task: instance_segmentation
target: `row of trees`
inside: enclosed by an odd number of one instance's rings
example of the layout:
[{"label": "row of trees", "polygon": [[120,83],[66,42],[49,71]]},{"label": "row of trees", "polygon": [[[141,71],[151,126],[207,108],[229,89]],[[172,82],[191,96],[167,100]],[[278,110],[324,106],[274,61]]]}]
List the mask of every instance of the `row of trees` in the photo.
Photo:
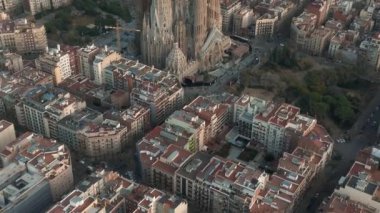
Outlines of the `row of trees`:
[{"label": "row of trees", "polygon": [[[73,13],[72,8],[68,7],[67,8],[63,8],[57,11],[54,16],[54,19],[50,19],[45,25],[47,33],[52,35],[56,35],[59,39],[68,44],[73,45],[83,45],[90,42],[92,39],[92,37],[98,36],[105,31],[104,26],[116,26],[116,20],[110,15],[101,16],[97,16],[94,21],[95,27],[91,28],[86,26],[86,22],[82,23],[76,21],[75,15]],[[88,20],[93,20],[93,18],[87,16]],[[88,22],[91,23],[91,21]]]},{"label": "row of trees", "polygon": [[[342,127],[350,127],[353,123],[358,112],[360,101],[359,99],[346,93],[344,89],[353,89],[345,86],[356,86],[358,85],[352,82],[364,81],[359,78],[357,69],[344,67],[345,68],[315,70],[307,73],[304,78],[304,82],[300,82],[288,79],[289,86],[285,93],[288,101],[295,101],[296,105],[300,106],[304,111],[320,118],[324,118],[328,116],[333,119],[336,123]],[[368,86],[370,84],[361,84],[364,86]]]},{"label": "row of trees", "polygon": [[347,92],[353,90],[357,91],[369,88],[370,82],[360,78],[365,74],[365,69],[358,67],[318,68],[314,68],[315,62],[308,57],[301,57],[286,46],[278,46],[273,52],[268,63],[259,70],[254,71],[250,70],[241,74],[241,82],[245,87],[258,88],[262,88],[272,92],[279,97],[284,98],[287,102],[293,103],[301,108],[303,112],[319,118],[319,119],[330,118],[338,125],[345,128],[350,127],[358,114],[361,100],[352,93]]},{"label": "row of trees", "polygon": [[98,9],[100,9],[108,13],[118,16],[122,19],[129,21],[131,20],[131,16],[128,8],[119,0],[81,0],[79,1],[74,1],[73,4],[76,9],[83,11],[88,15],[93,16],[99,15],[99,13]]}]

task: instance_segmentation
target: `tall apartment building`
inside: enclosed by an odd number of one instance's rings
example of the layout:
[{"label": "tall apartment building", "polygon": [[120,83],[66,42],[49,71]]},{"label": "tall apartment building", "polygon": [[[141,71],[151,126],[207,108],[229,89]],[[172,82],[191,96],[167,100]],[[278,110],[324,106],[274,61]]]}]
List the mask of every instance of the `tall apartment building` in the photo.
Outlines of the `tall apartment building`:
[{"label": "tall apartment building", "polygon": [[52,9],[51,1],[49,0],[28,0],[24,2],[26,10],[27,11],[32,15],[34,15],[40,13],[40,12]]},{"label": "tall apartment building", "polygon": [[[13,73],[10,75],[2,79],[2,83],[3,87],[7,84],[7,90],[3,89],[0,94],[1,101],[3,105],[0,107],[0,111],[3,106],[3,112],[8,120],[13,122],[17,122],[21,125],[25,125],[25,119],[21,113],[16,113],[16,111],[24,111],[21,102],[25,93],[29,90],[36,86],[34,85],[51,83],[51,76],[46,73],[39,71],[34,68],[28,66],[23,69],[22,72]],[[17,117],[20,115],[22,117]]]},{"label": "tall apartment building", "polygon": [[37,86],[28,93],[25,98],[22,102],[23,111],[19,111],[24,115],[19,115],[19,117],[25,117],[26,127],[35,132],[51,138],[57,138],[57,125],[58,121],[69,115],[86,107],[86,103],[78,98],[68,93],[57,88],[49,88],[46,86]]},{"label": "tall apartment building", "polygon": [[349,211],[354,212],[361,212],[376,213],[377,209],[362,203],[354,201],[344,196],[339,195],[335,193],[331,195],[326,199],[324,201],[321,205],[318,210],[323,213],[334,212],[345,212]]},{"label": "tall apartment building", "polygon": [[79,46],[75,46],[63,45],[61,48],[63,52],[67,53],[69,55],[71,71],[72,71],[72,75],[76,74],[75,75],[80,73],[79,68],[79,57],[78,53],[81,48]]},{"label": "tall apartment building", "polygon": [[152,185],[153,180],[152,175],[152,166],[162,153],[164,149],[172,144],[179,148],[184,149],[190,152],[194,152],[206,149],[206,146],[204,145],[205,121],[199,118],[197,115],[181,110],[173,113],[162,125],[158,126],[148,133],[137,145],[137,149],[139,153],[139,161],[141,166],[143,181]]},{"label": "tall apartment building", "polygon": [[377,43],[372,40],[365,40],[361,42],[359,48],[359,60],[375,70],[378,71],[380,70],[380,59],[379,61],[380,55],[380,44]]},{"label": "tall apartment building", "polygon": [[[167,117],[177,109],[181,108],[184,98],[184,93],[183,88],[180,87],[176,78],[172,76],[168,76],[161,80],[162,84],[153,83],[146,81],[142,82],[131,90],[131,102],[132,104],[136,103],[150,108],[152,125],[156,125],[162,123],[165,119]],[[173,87],[168,87],[170,85]]]},{"label": "tall apartment building", "polygon": [[0,154],[1,159],[4,167],[0,172],[1,181],[0,182],[1,200],[0,205],[3,211],[8,212],[40,212],[44,210],[50,205],[52,201],[56,201],[60,199],[62,195],[68,192],[72,189],[74,183],[73,179],[72,164],[69,150],[63,145],[58,143],[54,140],[45,138],[41,136],[30,133],[25,133],[12,143],[7,145],[5,149]]},{"label": "tall apartment building", "polygon": [[127,143],[131,139],[130,135],[131,133],[128,127],[117,120],[113,120],[113,118],[104,118],[102,114],[90,109],[86,109],[70,115],[59,121],[58,126],[58,138],[61,142],[66,144],[71,148],[92,159],[109,159],[115,156],[121,152]]},{"label": "tall apartment building", "polygon": [[379,186],[379,169],[380,149],[377,147],[369,147],[364,149],[359,152],[355,161],[346,176],[342,177],[337,188],[334,192],[335,194],[346,197],[351,200],[365,205],[371,208],[375,208],[377,211],[380,209]]},{"label": "tall apartment building", "polygon": [[0,10],[13,15],[18,15],[22,13],[23,11],[23,0],[1,0],[0,3]]},{"label": "tall apartment building", "polygon": [[16,139],[16,134],[15,129],[13,123],[11,123],[5,120],[0,120],[0,151],[4,149],[6,145],[7,145]]},{"label": "tall apartment building", "polygon": [[328,49],[330,40],[332,38],[334,31],[328,28],[321,27],[316,29],[306,38],[305,44],[302,46],[302,50],[311,55],[321,56],[324,51]]},{"label": "tall apartment building", "polygon": [[228,160],[225,160],[223,167],[215,173],[215,177],[210,189],[211,193],[212,212],[220,212],[220,211],[236,213],[246,213],[250,212],[250,207],[263,188],[265,187],[269,179],[269,175],[262,171],[248,166],[247,165]]},{"label": "tall apartment building", "polygon": [[128,141],[129,135],[128,137],[129,132],[127,127],[122,125],[117,121],[105,119],[104,121],[98,124],[90,123],[84,126],[82,130],[77,133],[78,140],[82,147],[81,151],[85,155],[92,159],[105,159],[114,157],[118,154],[120,154],[125,147]]},{"label": "tall apartment building", "polygon": [[238,126],[239,134],[249,139],[250,139],[254,138],[253,123],[256,116],[257,115],[265,111],[265,110],[268,106],[268,105],[267,101],[254,97],[249,96],[247,95],[243,95],[235,104],[235,115]]},{"label": "tall apartment building", "polygon": [[253,139],[258,142],[262,144],[266,147],[267,151],[277,156],[286,151],[290,150],[293,146],[291,138],[287,134],[288,131],[297,131],[306,132],[315,126],[316,120],[312,118],[306,116],[300,115],[300,108],[287,104],[282,104],[278,105],[274,104],[269,104],[265,110],[255,115],[251,122],[246,124],[249,124],[251,135],[250,139]]},{"label": "tall apartment building", "polygon": [[[210,155],[202,152],[198,152],[187,160],[179,170],[177,170],[175,177],[175,193],[180,196],[186,199],[195,211],[202,212],[202,211],[207,212],[211,210],[210,201],[210,189],[207,180],[202,180],[203,177],[197,178],[198,174],[202,176],[202,172],[215,172],[215,168],[210,168],[210,170],[205,169],[208,166],[215,166],[217,162],[221,163],[218,158],[214,158]],[[209,177],[212,178],[212,176]]]},{"label": "tall apartment building", "polygon": [[183,197],[188,200],[190,206],[196,211],[201,212],[248,212],[252,202],[260,191],[264,188],[269,177],[266,173],[236,162],[230,161],[217,157],[213,157],[205,153],[197,152],[187,160],[183,164],[177,171],[175,177],[175,193]]},{"label": "tall apartment building", "polygon": [[168,133],[172,133],[173,136],[180,135],[184,137],[188,142],[185,148],[191,152],[195,152],[201,150],[205,150],[206,145],[205,144],[205,128],[206,122],[194,113],[188,112],[182,110],[180,111],[176,111],[171,114],[165,121],[163,126],[167,127]]},{"label": "tall apartment building", "polygon": [[370,12],[362,10],[359,15],[360,16],[356,16],[349,26],[349,29],[359,32],[361,36],[363,35],[371,32],[375,24],[371,13],[373,12]]},{"label": "tall apartment building", "polygon": [[72,0],[25,0],[24,4],[25,10],[31,14],[31,15],[35,15],[44,11],[55,9],[57,9],[60,7],[67,6],[71,4]]},{"label": "tall apartment building", "polygon": [[314,31],[317,25],[318,20],[316,15],[312,13],[302,12],[299,16],[292,18],[290,37],[292,41],[296,44],[297,48],[301,48],[305,45],[307,37]]},{"label": "tall apartment building", "polygon": [[141,185],[134,182],[123,177],[119,174],[115,172],[108,172],[103,171],[92,174],[90,179],[80,183],[78,187],[66,196],[47,211],[49,213],[62,213],[70,209],[74,212],[83,213],[91,211],[102,212],[115,212],[138,213],[145,213],[149,212],[162,213],[172,212],[173,213],[184,213],[188,211],[188,207],[186,201],[156,189]]},{"label": "tall apartment building", "polygon": [[265,14],[261,16],[256,20],[255,35],[256,38],[266,39],[268,38],[272,38],[276,29],[277,22],[278,20],[278,16],[269,13],[265,13]]},{"label": "tall apartment building", "polygon": [[317,25],[321,25],[326,21],[331,5],[331,0],[316,0],[311,2],[306,6],[305,11],[309,13],[315,14],[317,17]]},{"label": "tall apartment building", "polygon": [[62,81],[66,79],[72,75],[72,72],[70,64],[70,58],[69,54],[64,52],[60,49],[60,45],[57,45],[57,49],[53,48],[47,49],[47,52],[42,55],[41,54],[37,60],[36,58],[36,67],[40,70],[48,73],[53,75],[56,79],[60,79],[60,81]]},{"label": "tall apartment building", "polygon": [[244,7],[234,13],[233,16],[233,21],[232,30],[233,34],[238,35],[245,36],[249,34],[248,29],[250,26],[254,24],[256,18],[254,13],[252,9],[248,7]]},{"label": "tall apartment building", "polygon": [[[38,174],[33,174],[26,172],[26,168],[14,163],[8,166],[2,170],[0,175],[3,179],[2,180],[2,186],[0,189],[2,202],[0,204],[2,211],[7,212],[28,212],[37,213],[42,211],[51,204],[53,200],[50,191],[48,181],[42,176]],[[7,179],[8,174],[12,178]],[[8,183],[5,181],[9,181]]]},{"label": "tall apartment building", "polygon": [[2,26],[0,30],[0,47],[8,49],[22,53],[38,53],[42,52],[46,49],[47,45],[47,39],[44,25],[37,25],[28,21],[25,19],[19,19],[17,20],[4,20],[0,21]]},{"label": "tall apartment building", "polygon": [[84,146],[81,142],[78,137],[78,132],[82,130],[87,124],[92,123],[99,123],[103,121],[103,117],[101,113],[96,111],[89,108],[85,108],[85,109],[78,111],[67,116],[59,121],[57,126],[58,130],[58,135],[57,139],[62,143],[66,144],[70,148],[79,152],[86,148]]},{"label": "tall apartment building", "polygon": [[358,60],[358,52],[356,51],[356,47],[355,45],[358,40],[359,36],[359,32],[354,31],[350,30],[345,30],[347,31],[341,31],[337,33],[331,38],[329,47],[328,52],[328,56],[334,59],[340,60],[344,63],[347,63],[356,64]]},{"label": "tall apartment building", "polygon": [[200,96],[195,99],[189,104],[183,107],[183,111],[191,112],[197,115],[206,122],[205,125],[205,131],[204,136],[205,134],[204,140],[205,144],[216,137],[218,133],[220,133],[224,127],[224,126],[228,124],[228,106],[224,104],[216,104],[210,99]]},{"label": "tall apartment building", "polygon": [[93,63],[94,79],[95,83],[100,85],[104,84],[104,69],[108,66],[114,61],[120,60],[121,59],[121,55],[118,53],[112,50],[108,50],[106,47],[105,49],[101,51],[96,55],[94,60]]},{"label": "tall apartment building", "polygon": [[233,14],[241,8],[241,1],[239,0],[221,0],[220,5],[221,4],[222,25],[222,31],[227,34],[231,32],[233,25],[232,26],[233,20]]},{"label": "tall apartment building", "polygon": [[179,169],[192,154],[191,152],[181,148],[171,143],[165,150],[159,158],[152,164],[151,169],[151,176],[152,178],[149,184],[154,186],[160,189],[170,192],[174,192],[175,182],[175,173],[177,169]]},{"label": "tall apartment building", "polygon": [[67,6],[71,4],[73,0],[53,0],[51,1],[52,5],[52,9],[57,9],[61,7]]},{"label": "tall apartment building", "polygon": [[117,120],[123,125],[127,126],[129,129],[130,134],[129,135],[132,141],[139,139],[143,137],[145,133],[151,129],[150,114],[150,109],[141,105],[134,104],[127,109],[123,111],[111,110],[104,113],[104,118],[106,119]]},{"label": "tall apartment building", "polygon": [[127,91],[130,95],[130,103],[144,106],[149,108],[150,112],[152,125],[156,125],[163,122],[166,117],[176,110],[182,107],[184,95],[183,89],[179,83],[177,77],[159,69],[142,64],[136,61],[123,58],[113,62],[108,66],[103,69],[103,75],[101,75],[102,81],[108,88],[119,89]]},{"label": "tall apartment building", "polygon": [[228,108],[228,124],[230,125],[234,125],[237,121],[235,104],[240,98],[240,97],[227,93],[223,92],[225,93],[210,95],[206,97],[211,100],[215,103],[218,104],[222,104],[227,106]]},{"label": "tall apartment building", "polygon": [[330,40],[335,33],[333,29],[325,27],[318,27],[318,16],[313,13],[303,12],[300,16],[293,18],[291,26],[291,38],[296,44],[297,48],[309,54],[314,55],[320,56],[324,51],[328,49]]},{"label": "tall apartment building", "polygon": [[1,54],[0,59],[0,67],[3,69],[5,69],[13,73],[16,72],[22,71],[24,67],[23,64],[22,56],[18,54],[14,53],[10,53],[4,52],[6,53]]},{"label": "tall apartment building", "polygon": [[95,56],[100,52],[100,48],[97,47],[93,45],[88,45],[90,46],[87,46],[78,50],[79,64],[79,70],[81,74],[92,80],[94,79],[93,63],[95,59]]},{"label": "tall apartment building", "polygon": [[[333,147],[333,139],[329,136],[327,132],[323,127],[316,125],[314,128],[301,137],[302,145],[297,147],[292,153],[284,153],[282,157],[279,160],[277,170],[269,179],[266,186],[257,196],[250,208],[251,212],[274,212],[278,211],[285,212],[293,212],[295,208],[302,202],[303,197],[308,185],[325,167],[327,161],[331,158]],[[311,137],[311,135],[315,136],[317,137]]]},{"label": "tall apartment building", "polygon": [[[140,159],[145,166],[143,169],[148,169],[145,172],[149,177],[149,184],[168,191],[171,191],[184,198],[189,202],[189,206],[196,212],[250,212],[250,207],[264,188],[270,176],[261,171],[243,164],[217,157],[213,157],[205,152],[196,152],[194,155],[173,143],[169,145],[162,140],[160,144],[154,139],[150,141],[146,140],[139,143]],[[146,139],[150,139],[148,135]]]},{"label": "tall apartment building", "polygon": [[[142,139],[142,140],[138,142],[137,146],[137,153],[139,153],[138,158],[139,162],[139,166],[141,169],[142,182],[146,184],[150,184],[153,183],[153,176],[152,167],[153,165],[160,156],[164,150],[163,150],[165,146],[162,146],[165,141],[162,139],[166,139],[167,138],[163,137],[160,136],[161,130],[160,126],[155,128]],[[170,186],[165,186],[168,187]]]}]

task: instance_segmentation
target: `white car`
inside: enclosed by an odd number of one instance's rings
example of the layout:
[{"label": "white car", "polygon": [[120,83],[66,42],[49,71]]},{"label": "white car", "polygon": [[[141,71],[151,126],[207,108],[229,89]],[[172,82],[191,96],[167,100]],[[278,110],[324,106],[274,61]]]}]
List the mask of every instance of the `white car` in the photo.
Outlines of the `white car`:
[{"label": "white car", "polygon": [[346,140],[342,138],[338,138],[336,141],[338,142],[336,143],[345,143],[346,141]]}]

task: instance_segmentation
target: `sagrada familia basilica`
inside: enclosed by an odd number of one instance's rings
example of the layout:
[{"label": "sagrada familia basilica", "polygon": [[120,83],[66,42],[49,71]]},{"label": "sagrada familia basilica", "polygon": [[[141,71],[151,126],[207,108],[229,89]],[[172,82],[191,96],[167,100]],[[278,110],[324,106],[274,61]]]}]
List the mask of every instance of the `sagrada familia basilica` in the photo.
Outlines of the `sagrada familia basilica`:
[{"label": "sagrada familia basilica", "polygon": [[221,32],[222,22],[220,0],[151,0],[149,9],[144,13],[142,25],[141,40],[141,47],[142,57],[145,63],[168,71],[176,75],[181,79],[185,76],[192,75],[197,72],[210,70],[223,59],[224,51],[230,47],[231,43],[230,39]]}]

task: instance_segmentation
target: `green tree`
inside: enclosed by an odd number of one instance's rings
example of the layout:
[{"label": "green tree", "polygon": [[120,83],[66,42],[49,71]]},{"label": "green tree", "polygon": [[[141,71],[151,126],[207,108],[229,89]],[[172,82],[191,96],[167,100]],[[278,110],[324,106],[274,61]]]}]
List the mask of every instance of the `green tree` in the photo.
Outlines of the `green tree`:
[{"label": "green tree", "polygon": [[333,114],[337,120],[340,125],[344,126],[348,126],[352,124],[355,118],[355,113],[350,102],[345,95],[338,95],[336,98],[337,101]]},{"label": "green tree", "polygon": [[330,109],[330,106],[327,104],[323,102],[315,102],[317,103],[313,103],[311,107],[311,112],[317,116],[318,118],[322,118],[326,117],[326,116]]},{"label": "green tree", "polygon": [[307,87],[312,91],[317,92],[322,94],[326,92],[326,86],[325,82],[323,78],[323,73],[321,72],[308,72],[305,76],[304,81],[305,79],[305,83],[309,86]]},{"label": "green tree", "polygon": [[188,142],[189,146],[189,151],[193,152],[193,153],[197,151],[198,151],[197,148],[197,142],[194,138],[191,138],[191,140],[190,138]]},{"label": "green tree", "polygon": [[335,109],[334,114],[339,120],[340,124],[344,126],[347,126],[352,124],[355,118],[355,114],[351,107],[340,105]]}]

